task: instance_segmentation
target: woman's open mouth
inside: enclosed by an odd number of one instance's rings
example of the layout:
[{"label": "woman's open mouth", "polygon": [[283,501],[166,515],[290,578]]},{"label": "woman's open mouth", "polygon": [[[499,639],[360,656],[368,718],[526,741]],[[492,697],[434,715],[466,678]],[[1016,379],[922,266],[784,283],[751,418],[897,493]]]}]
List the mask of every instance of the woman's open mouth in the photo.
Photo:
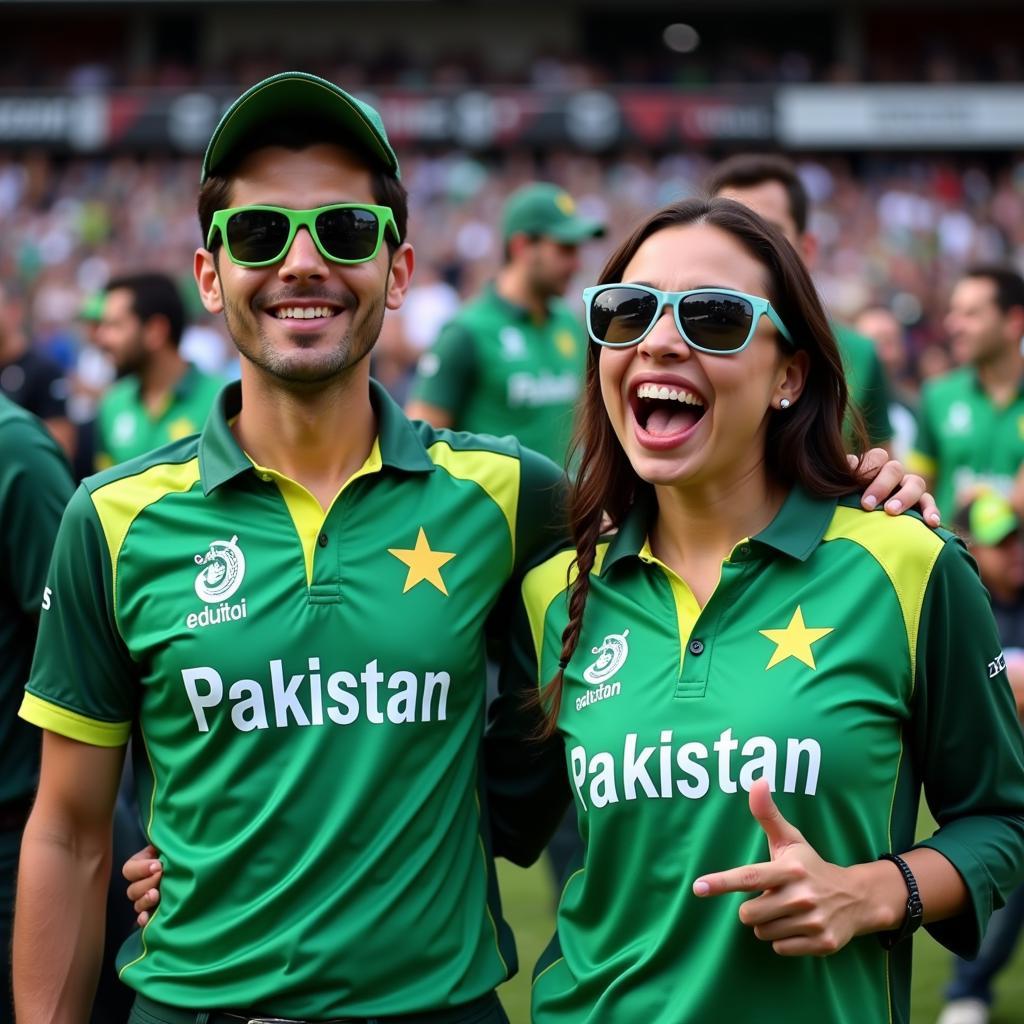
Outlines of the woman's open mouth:
[{"label": "woman's open mouth", "polygon": [[707,404],[704,398],[695,391],[683,385],[652,382],[641,382],[634,387],[630,396],[630,406],[636,423],[638,440],[647,447],[661,448],[673,446],[686,439],[707,412]]}]

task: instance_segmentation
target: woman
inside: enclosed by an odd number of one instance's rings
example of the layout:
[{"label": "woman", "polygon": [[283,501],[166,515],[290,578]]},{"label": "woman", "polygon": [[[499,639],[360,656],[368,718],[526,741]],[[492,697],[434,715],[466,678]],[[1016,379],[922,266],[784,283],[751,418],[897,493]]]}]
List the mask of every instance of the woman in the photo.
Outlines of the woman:
[{"label": "woman", "polygon": [[[561,733],[585,847],[583,866],[568,879],[559,906],[556,936],[537,968],[533,993],[534,1024],[679,1024],[714,1020],[824,1022],[906,1021],[909,1011],[910,933],[922,921],[950,949],[971,955],[991,910],[1014,885],[1024,856],[1024,753],[994,625],[972,564],[957,540],[914,519],[870,514],[846,497],[860,487],[843,454],[841,426],[847,396],[839,355],[808,273],[781,236],[736,202],[684,201],[653,216],[610,258],[598,286],[585,291],[591,346],[579,433],[580,465],[570,508],[576,545],[529,573],[523,589],[550,734]],[[941,826],[933,837],[913,846],[921,785]],[[599,539],[603,512],[618,530],[610,541]]]}]

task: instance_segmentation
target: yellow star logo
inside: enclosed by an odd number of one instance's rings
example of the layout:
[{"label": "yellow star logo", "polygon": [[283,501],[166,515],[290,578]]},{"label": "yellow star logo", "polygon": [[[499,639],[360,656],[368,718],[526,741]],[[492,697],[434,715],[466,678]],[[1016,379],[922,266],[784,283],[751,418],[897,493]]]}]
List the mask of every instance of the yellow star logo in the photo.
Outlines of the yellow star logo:
[{"label": "yellow star logo", "polygon": [[812,669],[816,668],[811,646],[833,631],[833,627],[823,628],[812,628],[805,625],[801,609],[798,605],[786,629],[777,629],[759,630],[761,634],[777,645],[766,667],[766,671],[791,657],[800,661]]},{"label": "yellow star logo", "polygon": [[409,567],[403,591],[404,594],[421,582],[427,581],[443,594],[447,596],[448,592],[440,571],[441,567],[455,557],[455,553],[431,550],[424,529],[420,526],[414,549],[388,549],[388,552]]}]

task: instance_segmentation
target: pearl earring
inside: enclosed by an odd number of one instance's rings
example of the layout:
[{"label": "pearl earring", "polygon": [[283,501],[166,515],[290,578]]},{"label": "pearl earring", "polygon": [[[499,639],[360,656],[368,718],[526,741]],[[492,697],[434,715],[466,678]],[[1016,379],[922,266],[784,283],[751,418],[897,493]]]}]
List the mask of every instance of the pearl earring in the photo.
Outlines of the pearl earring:
[{"label": "pearl earring", "polygon": [[791,404],[790,400],[787,398],[782,398],[780,401],[780,409],[785,410],[789,408]]}]

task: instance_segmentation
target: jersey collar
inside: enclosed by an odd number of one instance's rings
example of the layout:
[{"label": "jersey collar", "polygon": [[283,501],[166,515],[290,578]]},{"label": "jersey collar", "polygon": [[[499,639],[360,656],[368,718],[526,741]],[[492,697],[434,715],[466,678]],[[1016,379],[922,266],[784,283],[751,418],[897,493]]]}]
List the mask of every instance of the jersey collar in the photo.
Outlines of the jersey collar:
[{"label": "jersey collar", "polygon": [[[837,499],[819,498],[811,495],[797,484],[792,489],[777,514],[765,529],[751,538],[753,542],[800,561],[806,561],[820,543],[832,519]],[[628,557],[639,558],[647,547],[649,532],[655,509],[655,497],[650,490],[642,493],[627,515],[619,531],[612,539],[599,575],[605,575],[613,564]]]},{"label": "jersey collar", "polygon": [[[253,464],[236,442],[229,425],[241,409],[241,384],[236,381],[222,389],[202,431],[199,442],[199,469],[204,494],[208,495],[223,484],[244,473],[253,472]],[[430,472],[435,467],[409,420],[380,384],[370,380],[371,402],[378,418],[378,437],[382,465],[408,472]]]}]

